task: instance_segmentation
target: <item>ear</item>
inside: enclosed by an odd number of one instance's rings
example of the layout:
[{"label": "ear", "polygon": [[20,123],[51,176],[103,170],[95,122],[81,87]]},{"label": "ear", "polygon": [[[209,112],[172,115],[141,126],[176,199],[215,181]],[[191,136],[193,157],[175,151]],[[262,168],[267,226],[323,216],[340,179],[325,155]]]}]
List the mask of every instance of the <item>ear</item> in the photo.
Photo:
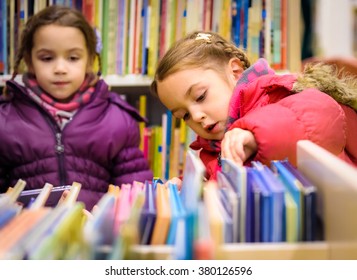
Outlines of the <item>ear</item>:
[{"label": "ear", "polygon": [[231,58],[229,62],[229,68],[231,77],[233,78],[235,82],[237,82],[241,75],[243,71],[243,67],[241,61],[237,58]]}]

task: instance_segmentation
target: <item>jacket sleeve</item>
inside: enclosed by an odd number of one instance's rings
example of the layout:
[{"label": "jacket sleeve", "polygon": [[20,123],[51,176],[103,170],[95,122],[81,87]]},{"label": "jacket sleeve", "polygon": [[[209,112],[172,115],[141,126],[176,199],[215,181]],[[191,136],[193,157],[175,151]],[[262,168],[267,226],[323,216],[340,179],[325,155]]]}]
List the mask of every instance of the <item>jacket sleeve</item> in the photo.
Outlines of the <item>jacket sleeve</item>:
[{"label": "jacket sleeve", "polygon": [[258,150],[253,160],[257,160],[267,164],[272,160],[287,158],[296,166],[297,141],[304,139],[310,140],[335,154],[339,154],[344,149],[346,136],[346,124],[344,111],[338,103],[325,93],[320,92],[315,89],[309,89],[302,92],[288,96],[275,103],[269,104],[263,107],[258,108],[248,113],[233,124],[230,129],[237,127],[251,131],[254,135],[258,146]]},{"label": "jacket sleeve", "polygon": [[152,180],[153,174],[149,167],[148,161],[147,161],[139,147],[140,141],[140,136],[139,127],[135,119],[133,119],[130,115],[126,114],[124,115],[126,119],[122,121],[127,124],[125,144],[119,152],[114,160],[114,164],[113,173],[115,184],[119,186],[124,183],[131,183],[135,180],[136,181],[145,182],[145,180]]}]

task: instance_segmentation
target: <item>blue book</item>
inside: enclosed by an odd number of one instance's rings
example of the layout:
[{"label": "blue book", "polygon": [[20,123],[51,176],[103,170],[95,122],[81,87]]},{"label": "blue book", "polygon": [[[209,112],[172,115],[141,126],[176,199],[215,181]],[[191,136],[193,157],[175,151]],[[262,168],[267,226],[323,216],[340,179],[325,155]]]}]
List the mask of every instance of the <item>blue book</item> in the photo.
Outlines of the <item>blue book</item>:
[{"label": "blue book", "polygon": [[186,155],[185,167],[183,172],[184,176],[181,189],[180,195],[184,208],[186,211],[185,223],[181,226],[185,231],[185,249],[181,258],[186,259],[193,259],[193,253],[194,241],[196,238],[196,233],[195,229],[197,222],[198,210],[198,206],[200,199],[201,201],[202,194],[204,177],[206,170],[204,165],[201,160],[198,156],[196,152],[192,150],[187,150]]},{"label": "blue book", "polygon": [[284,167],[289,170],[290,173],[302,184],[303,206],[303,232],[302,241],[316,241],[317,223],[317,191],[315,186],[297,169],[287,160],[280,161]]},{"label": "blue book", "polygon": [[224,189],[218,188],[218,193],[220,202],[219,207],[220,205],[220,211],[221,211],[224,223],[224,242],[227,243],[233,243],[234,241],[234,224],[232,214],[232,210],[230,206],[230,203],[227,191],[227,189]]},{"label": "blue book", "polygon": [[0,229],[2,228],[16,216],[20,211],[19,207],[17,207],[14,205],[9,205],[8,207],[4,207],[0,209]]},{"label": "blue book", "polygon": [[217,182],[221,198],[223,202],[223,206],[224,206],[231,217],[232,221],[233,242],[240,242],[239,233],[240,219],[239,215],[240,211],[240,204],[239,206],[240,198],[239,193],[236,192],[234,187],[229,181],[223,173],[219,171],[217,174]]},{"label": "blue book", "polygon": [[165,165],[165,170],[164,179],[168,180],[170,177],[170,153],[172,141],[172,133],[173,129],[172,124],[172,112],[169,110],[166,111],[167,118],[167,122],[166,131],[163,133],[166,133],[166,138],[165,136],[166,142],[166,148],[165,153],[166,151],[165,160],[166,160]]},{"label": "blue book", "polygon": [[[246,229],[245,227],[246,242],[257,242],[255,239],[255,228],[259,229],[260,218],[259,214],[259,210],[260,208],[255,209],[255,199],[252,181],[253,181],[253,177],[252,170],[250,167],[246,167],[247,177],[247,181],[246,198],[247,202],[246,203]],[[257,202],[257,207],[259,206],[259,202]],[[258,200],[259,201],[259,195],[257,198]]]},{"label": "blue book", "polygon": [[142,63],[141,74],[144,75],[148,74],[148,62],[149,42],[149,35],[150,25],[148,11],[149,13],[149,5],[148,0],[143,0],[142,7],[142,11],[141,15],[142,19]]},{"label": "blue book", "polygon": [[284,210],[284,193],[285,191],[283,183],[275,176],[271,169],[259,162],[252,162],[253,167],[257,170],[260,177],[265,185],[267,190],[270,194],[269,205],[270,209],[269,214],[270,214],[269,219],[271,226],[269,230],[269,242],[279,242],[283,241],[283,232]]},{"label": "blue book", "polygon": [[148,245],[150,242],[154,227],[156,220],[156,203],[154,186],[152,182],[146,181],[145,184],[145,198],[141,213],[140,214],[139,224],[140,238],[140,244]]},{"label": "blue book", "polygon": [[303,230],[303,215],[302,217],[303,212],[302,189],[302,185],[297,179],[281,162],[276,160],[271,162],[271,168],[273,171],[280,179],[283,183],[287,191],[289,192],[295,203],[297,208],[297,231],[298,240],[302,242]]},{"label": "blue book", "polygon": [[226,176],[228,180],[232,185],[240,200],[239,202],[240,208],[240,215],[239,219],[240,223],[239,227],[240,231],[239,235],[240,237],[240,242],[246,242],[246,227],[247,223],[250,223],[250,218],[246,216],[247,211],[247,175],[246,168],[239,166],[231,160],[223,158],[221,160],[222,169],[222,173]]},{"label": "blue book", "polygon": [[0,42],[1,40],[0,49],[0,73],[4,75],[8,73],[7,68],[8,70],[8,66],[7,55],[8,57],[7,50],[7,44],[8,46],[7,39],[7,1],[0,1]]},{"label": "blue book", "polygon": [[270,233],[270,227],[272,226],[270,220],[272,210],[270,206],[271,200],[271,195],[257,169],[252,168],[250,173],[252,189],[254,194],[254,211],[255,221],[254,242],[271,242]]},{"label": "blue book", "polygon": [[242,0],[235,0],[233,1],[232,2],[232,23],[231,27],[232,31],[232,40],[237,47],[240,47],[240,36],[241,16]]},{"label": "blue book", "polygon": [[183,173],[184,175],[180,195],[184,206],[187,211],[195,212],[197,211],[198,203],[202,194],[203,182],[206,169],[200,158],[198,156],[196,152],[192,150],[187,150],[186,156],[185,167]]},{"label": "blue book", "polygon": [[243,19],[241,19],[242,23],[241,27],[242,33],[241,43],[241,47],[246,51],[248,46],[248,24],[249,8],[251,5],[249,0],[242,0],[242,13]]},{"label": "blue book", "polygon": [[183,207],[182,202],[180,198],[178,189],[176,184],[172,184],[170,182],[168,186],[169,190],[169,198],[171,209],[171,223],[169,229],[167,240],[167,244],[172,245],[176,243],[177,228],[178,228],[179,221],[184,221],[185,215],[185,211]]}]

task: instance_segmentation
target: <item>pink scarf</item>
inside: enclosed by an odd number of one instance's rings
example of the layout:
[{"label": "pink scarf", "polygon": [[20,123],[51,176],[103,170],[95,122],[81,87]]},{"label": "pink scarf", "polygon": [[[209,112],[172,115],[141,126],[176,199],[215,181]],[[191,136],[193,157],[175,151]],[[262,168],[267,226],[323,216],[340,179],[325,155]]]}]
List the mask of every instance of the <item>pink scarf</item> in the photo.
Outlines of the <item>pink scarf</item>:
[{"label": "pink scarf", "polygon": [[27,92],[32,99],[51,114],[59,125],[62,126],[63,121],[67,120],[72,117],[76,110],[81,106],[89,102],[91,96],[94,91],[94,87],[90,86],[93,82],[96,77],[93,75],[87,75],[85,79],[80,87],[77,92],[73,94],[72,98],[69,102],[65,103],[61,103],[53,99],[50,94],[46,93],[39,85],[34,74],[28,73],[23,74],[23,82],[27,89]]}]

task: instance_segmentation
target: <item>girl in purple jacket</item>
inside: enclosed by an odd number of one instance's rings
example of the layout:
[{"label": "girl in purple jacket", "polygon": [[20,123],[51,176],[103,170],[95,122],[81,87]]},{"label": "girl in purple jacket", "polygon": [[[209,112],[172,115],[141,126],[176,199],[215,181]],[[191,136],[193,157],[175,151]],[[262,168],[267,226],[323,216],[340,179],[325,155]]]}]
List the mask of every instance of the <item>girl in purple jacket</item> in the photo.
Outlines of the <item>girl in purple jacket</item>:
[{"label": "girl in purple jacket", "polygon": [[[139,181],[152,180],[153,175],[139,147],[140,135],[137,121],[145,121],[135,109],[120,98],[118,94],[110,92],[105,82],[94,72],[93,67],[96,58],[100,61],[99,52],[96,48],[97,42],[95,32],[80,12],[67,7],[49,6],[29,19],[23,31],[15,63],[12,79],[6,83],[5,92],[0,101],[0,191],[5,191],[9,186],[13,186],[19,178],[26,181],[26,189],[42,188],[46,182],[56,185],[71,185],[74,181],[83,184],[77,200],[84,202],[87,209],[91,209],[108,189],[109,183],[120,186],[124,183],[131,183],[135,180]],[[21,84],[15,81],[22,59],[27,69]]]},{"label": "girl in purple jacket", "polygon": [[219,156],[231,159],[241,165],[248,165],[252,159],[267,164],[272,160],[288,158],[291,163],[296,164],[296,146],[298,140],[309,139],[355,166],[357,166],[357,82],[348,77],[339,80],[332,66],[324,65],[309,65],[302,75],[276,75],[263,58],[252,65],[243,51],[217,34],[210,32],[193,32],[175,43],[167,52],[158,64],[151,90],[172,113],[176,118],[185,120],[187,124],[198,136],[196,141],[190,145],[192,149],[200,150],[200,156],[205,164],[209,178],[214,178],[218,168]]}]

